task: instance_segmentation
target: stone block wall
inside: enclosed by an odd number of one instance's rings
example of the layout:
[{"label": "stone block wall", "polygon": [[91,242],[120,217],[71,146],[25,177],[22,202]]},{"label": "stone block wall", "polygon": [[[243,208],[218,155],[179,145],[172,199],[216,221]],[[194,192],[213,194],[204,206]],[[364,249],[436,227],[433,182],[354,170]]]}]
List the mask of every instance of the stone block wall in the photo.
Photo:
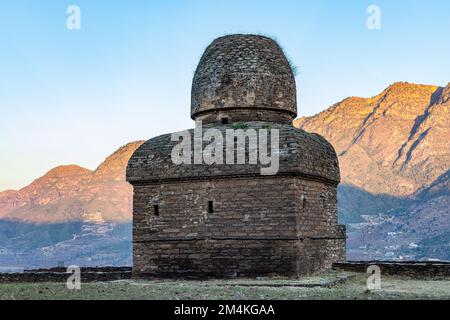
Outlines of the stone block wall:
[{"label": "stone block wall", "polygon": [[381,272],[381,276],[402,276],[419,279],[422,278],[431,278],[435,279],[444,277],[445,278],[450,277],[450,263],[448,262],[409,261],[358,261],[348,261],[350,262],[338,263],[333,263],[333,269],[341,271],[364,273],[367,273],[369,266],[378,266]]},{"label": "stone block wall", "polygon": [[[149,276],[215,277],[267,275],[274,274],[294,276],[331,267],[333,262],[345,261],[345,231],[337,223],[337,209],[336,186],[297,177],[241,177],[183,182],[155,183],[134,186],[133,254],[134,258],[134,274]],[[212,213],[210,209],[210,200],[212,204]]]},{"label": "stone block wall", "polygon": [[232,108],[228,109],[222,109],[198,113],[197,113],[196,117],[196,121],[202,121],[203,124],[222,124],[225,122],[230,123],[243,122],[247,122],[249,118],[255,121],[272,122],[276,123],[285,124],[291,124],[293,120],[293,114],[288,112],[283,112],[278,110],[274,110],[254,108],[238,109],[240,108]]},{"label": "stone block wall", "polygon": [[345,239],[314,239],[292,240],[259,240],[229,239],[221,240],[162,241],[137,242],[133,249],[134,261],[133,278],[190,278],[194,279],[203,278],[220,278],[274,276],[296,277],[330,269],[334,261],[345,261]]}]

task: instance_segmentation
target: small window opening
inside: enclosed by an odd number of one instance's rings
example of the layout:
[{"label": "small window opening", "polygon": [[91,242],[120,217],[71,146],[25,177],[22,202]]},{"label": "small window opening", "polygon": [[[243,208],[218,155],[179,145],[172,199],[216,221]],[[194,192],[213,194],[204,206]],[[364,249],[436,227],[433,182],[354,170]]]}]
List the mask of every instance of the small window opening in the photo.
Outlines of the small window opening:
[{"label": "small window opening", "polygon": [[224,124],[228,124],[229,122],[228,118],[221,118],[221,123]]},{"label": "small window opening", "polygon": [[155,216],[159,216],[159,206],[157,205],[153,205],[153,215]]},{"label": "small window opening", "polygon": [[306,204],[306,195],[304,194],[302,194],[300,199],[301,201],[302,208],[305,208]]},{"label": "small window opening", "polygon": [[208,213],[213,213],[214,211],[213,205],[213,201],[208,201]]}]

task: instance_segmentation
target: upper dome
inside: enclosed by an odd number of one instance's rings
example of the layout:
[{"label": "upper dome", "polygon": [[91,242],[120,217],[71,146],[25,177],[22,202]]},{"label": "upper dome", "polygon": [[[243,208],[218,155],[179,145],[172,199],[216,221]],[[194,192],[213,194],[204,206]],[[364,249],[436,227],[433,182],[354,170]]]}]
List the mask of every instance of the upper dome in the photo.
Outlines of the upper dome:
[{"label": "upper dome", "polygon": [[297,115],[295,78],[290,64],[279,45],[273,40],[267,37],[254,35],[231,35],[215,39],[204,53],[196,70],[192,86],[191,116],[194,120],[198,119],[208,123],[221,122],[225,123],[240,121],[268,121],[290,123]]}]

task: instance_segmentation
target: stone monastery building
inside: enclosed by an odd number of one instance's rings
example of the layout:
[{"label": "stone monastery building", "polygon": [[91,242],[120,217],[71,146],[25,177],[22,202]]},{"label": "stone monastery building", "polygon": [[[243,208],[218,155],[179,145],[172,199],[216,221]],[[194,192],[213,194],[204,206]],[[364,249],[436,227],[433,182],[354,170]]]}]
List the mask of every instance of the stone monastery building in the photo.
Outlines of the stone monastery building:
[{"label": "stone monastery building", "polygon": [[[216,39],[205,51],[195,73],[192,86],[191,115],[193,120],[202,121],[203,129],[214,128],[225,134],[226,129],[279,129],[279,171],[274,175],[261,175],[261,164],[191,164],[176,165],[171,158],[171,152],[178,141],[172,141],[171,134],[156,137],[143,144],[130,159],[127,170],[127,180],[134,186],[133,233],[133,273],[135,277],[208,278],[270,276],[274,275],[294,277],[331,268],[332,262],[345,262],[345,226],[338,225],[337,208],[337,189],[340,179],[338,160],[333,147],[322,137],[293,127],[292,122],[297,115],[296,86],[293,71],[281,48],[270,38],[253,35],[231,35]],[[250,149],[246,146],[247,156]]]}]

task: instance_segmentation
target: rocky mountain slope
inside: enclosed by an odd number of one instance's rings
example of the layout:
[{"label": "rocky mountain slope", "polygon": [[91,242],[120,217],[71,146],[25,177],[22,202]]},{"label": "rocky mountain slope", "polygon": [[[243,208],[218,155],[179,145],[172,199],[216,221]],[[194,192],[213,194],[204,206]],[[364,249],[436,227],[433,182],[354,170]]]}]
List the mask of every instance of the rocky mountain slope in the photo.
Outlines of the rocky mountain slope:
[{"label": "rocky mountain slope", "polygon": [[450,83],[446,88],[441,87],[400,83],[395,83],[374,98],[348,98],[316,116],[299,119],[294,124],[308,131],[319,133],[328,139],[334,146],[339,156],[342,176],[342,183],[339,190],[341,220],[349,225],[349,259],[450,259],[450,216],[449,212],[450,194]]},{"label": "rocky mountain slope", "polygon": [[141,145],[143,141],[131,142],[110,155],[94,172],[77,166],[63,166],[52,169],[42,177],[36,180],[28,186],[18,191],[7,191],[0,193],[0,219],[40,224],[90,221],[95,222],[129,222],[131,218],[132,196],[132,188],[125,180],[125,167],[133,152]]},{"label": "rocky mountain slope", "polygon": [[58,262],[86,266],[131,265],[131,232],[132,188],[125,180],[125,171],[126,165],[133,152],[141,145],[143,141],[130,143],[116,151],[109,157],[94,171],[75,166],[64,166],[53,169],[43,176],[19,191],[5,191],[0,193],[0,271],[56,266]]},{"label": "rocky mountain slope", "polygon": [[339,155],[343,183],[352,185],[374,194],[384,194],[394,196],[410,196],[418,190],[432,183],[450,168],[450,107],[450,83],[446,88],[397,82],[373,98],[348,98],[316,116],[296,120],[295,125],[307,131],[319,133],[332,143]]},{"label": "rocky mountain slope", "polygon": [[81,191],[92,178],[93,172],[87,169],[76,166],[61,166],[51,170],[45,175],[19,191],[7,191],[0,193],[0,219],[11,219],[37,221],[41,218],[43,222],[49,222],[57,216],[63,215],[67,216],[66,220],[71,220],[73,213],[71,210],[60,210],[47,217],[40,218],[34,209],[38,208],[59,206],[64,202],[78,196]]}]

